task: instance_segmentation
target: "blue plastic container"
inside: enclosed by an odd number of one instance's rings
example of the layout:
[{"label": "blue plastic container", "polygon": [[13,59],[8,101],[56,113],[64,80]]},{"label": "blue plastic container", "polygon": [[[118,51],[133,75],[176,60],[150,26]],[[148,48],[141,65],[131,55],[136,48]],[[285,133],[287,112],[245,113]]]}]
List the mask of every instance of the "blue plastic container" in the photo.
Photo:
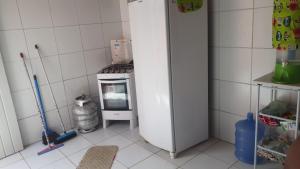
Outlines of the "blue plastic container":
[{"label": "blue plastic container", "polygon": [[[241,161],[248,164],[253,164],[254,162],[255,139],[255,121],[253,118],[253,113],[248,113],[247,115],[247,119],[243,120],[240,121],[236,123],[235,142],[235,156]],[[258,128],[258,141],[260,141],[263,137],[265,128],[263,124],[259,123]],[[261,163],[262,159],[258,157],[257,159],[257,163]]]}]

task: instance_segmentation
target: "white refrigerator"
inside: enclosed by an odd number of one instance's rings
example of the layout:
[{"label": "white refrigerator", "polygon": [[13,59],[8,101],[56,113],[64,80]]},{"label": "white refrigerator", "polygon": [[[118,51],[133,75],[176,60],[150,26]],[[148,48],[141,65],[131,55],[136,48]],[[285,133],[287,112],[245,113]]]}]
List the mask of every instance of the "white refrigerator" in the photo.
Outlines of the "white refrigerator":
[{"label": "white refrigerator", "polygon": [[170,152],[171,157],[174,158],[176,154],[208,139],[209,135],[208,124],[208,45],[207,0],[203,0],[203,4],[202,8],[196,11],[188,13],[183,13],[179,11],[175,0],[129,0],[129,16],[131,31],[136,84],[138,110],[140,133],[144,139],[154,145]]}]

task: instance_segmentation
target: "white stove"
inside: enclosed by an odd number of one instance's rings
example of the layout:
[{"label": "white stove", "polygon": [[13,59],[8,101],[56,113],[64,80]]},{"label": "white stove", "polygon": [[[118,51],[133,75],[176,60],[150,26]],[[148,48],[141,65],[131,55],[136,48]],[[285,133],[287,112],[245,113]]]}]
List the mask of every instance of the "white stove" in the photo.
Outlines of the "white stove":
[{"label": "white stove", "polygon": [[136,94],[135,93],[134,70],[133,62],[129,64],[114,64],[107,67],[100,71],[97,76],[100,96],[101,110],[102,110],[103,126],[105,129],[109,124],[109,120],[130,120],[130,128],[132,129],[136,126],[137,122]]}]

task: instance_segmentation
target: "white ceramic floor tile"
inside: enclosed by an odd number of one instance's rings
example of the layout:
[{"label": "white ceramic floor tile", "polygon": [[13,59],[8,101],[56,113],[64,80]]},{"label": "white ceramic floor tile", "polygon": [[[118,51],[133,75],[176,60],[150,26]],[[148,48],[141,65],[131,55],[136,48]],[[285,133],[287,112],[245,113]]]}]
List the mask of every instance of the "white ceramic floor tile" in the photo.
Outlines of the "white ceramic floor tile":
[{"label": "white ceramic floor tile", "polygon": [[210,138],[210,139],[204,142],[199,144],[200,145],[195,146],[194,149],[199,150],[197,151],[201,152],[205,151],[214,145],[219,142],[219,140],[214,138]]},{"label": "white ceramic floor tile", "polygon": [[1,160],[0,161],[0,168],[3,168],[7,166],[15,163],[22,160],[23,159],[21,155],[19,154],[21,153],[16,153],[16,154],[9,156]]},{"label": "white ceramic floor tile", "polygon": [[63,158],[65,157],[57,150],[54,150],[39,156],[33,156],[26,159],[25,159],[28,164],[29,165],[31,169],[38,169],[45,166],[50,164]]},{"label": "white ceramic floor tile", "polygon": [[145,159],[151,155],[152,155],[152,153],[135,144],[132,145],[118,152],[116,159],[128,167],[130,167]]},{"label": "white ceramic floor tile", "polygon": [[119,162],[115,160],[112,166],[112,169],[128,169],[126,167]]},{"label": "white ceramic floor tile", "polygon": [[136,142],[140,140],[144,140],[143,139],[140,135],[139,133],[139,129],[137,128],[136,128],[132,130],[129,130],[121,134],[123,136],[124,136],[134,142]]},{"label": "white ceramic floor tile", "polygon": [[42,169],[75,169],[76,167],[70,162],[66,159],[62,159],[62,160],[57,161],[51,164],[41,168]]},{"label": "white ceramic floor tile", "polygon": [[[39,168],[46,169],[75,169],[79,164],[85,154],[92,144],[105,145],[116,145],[121,147],[113,164],[112,169],[125,169],[129,168],[136,169],[174,169],[180,167],[183,169],[227,169],[231,167],[230,169],[250,169],[251,166],[239,163],[234,156],[234,148],[232,144],[226,143],[213,138],[186,151],[179,154],[176,159],[172,160],[170,157],[168,152],[160,149],[144,141],[139,134],[139,129],[129,130],[128,122],[114,123],[107,129],[100,129],[92,133],[81,135],[65,143],[65,146],[59,149],[40,156],[36,153],[46,147],[40,142],[34,144],[26,148],[20,153],[0,161],[0,168],[6,165],[5,169],[17,169],[21,168],[28,169],[35,169]],[[261,165],[258,169],[269,169],[264,166],[270,167],[270,165]],[[63,153],[67,155],[67,159],[63,155]],[[21,160],[24,157],[26,161]]]},{"label": "white ceramic floor tile", "polygon": [[[233,166],[228,169],[239,169]],[[252,168],[253,168],[253,167],[252,166]]]},{"label": "white ceramic floor tile", "polygon": [[204,154],[200,154],[200,155],[190,161],[181,168],[186,169],[226,169],[230,167],[230,165],[218,160],[208,156]]},{"label": "white ceramic floor tile", "polygon": [[78,166],[83,157],[86,153],[90,147],[88,148],[86,148],[74,154],[69,156],[68,158],[77,166]]},{"label": "white ceramic floor tile", "polygon": [[131,168],[134,169],[155,169],[153,168],[158,169],[175,169],[178,167],[174,165],[165,160],[164,160],[158,156],[156,155],[154,155],[150,157],[134,166],[134,167]]},{"label": "white ceramic floor tile", "polygon": [[[277,163],[272,163],[266,162],[268,163],[265,163],[257,165],[257,169],[282,169],[283,167],[283,166]],[[232,166],[236,168],[233,169],[253,169],[253,165],[246,164],[242,162],[239,161],[237,162]]]},{"label": "white ceramic floor tile", "polygon": [[107,129],[110,130],[114,131],[115,132],[120,134],[125,133],[125,132],[130,130],[130,125],[129,121],[119,121],[117,122],[111,122],[111,123]]},{"label": "white ceramic floor tile", "polygon": [[153,153],[157,153],[157,152],[161,151],[161,149],[157,147],[152,145],[152,144],[146,142],[146,141],[141,140],[135,143],[147,150]]},{"label": "white ceramic floor tile", "polygon": [[90,133],[89,133],[82,135],[84,137],[90,142],[93,144],[97,144],[100,143],[100,142],[113,137],[117,135],[116,133],[109,130],[102,129],[98,129],[97,131]]},{"label": "white ceramic floor tile", "polygon": [[237,160],[234,155],[234,146],[231,144],[223,142],[219,142],[210,148],[206,151],[204,152],[207,154],[212,157],[222,161],[228,164],[232,164],[236,162]]},{"label": "white ceramic floor tile", "polygon": [[122,136],[118,135],[118,136],[113,137],[103,141],[103,142],[98,143],[97,145],[115,145],[119,147],[119,149],[122,149],[128,146],[133,143],[133,142],[129,140]]},{"label": "white ceramic floor tile", "polygon": [[188,150],[187,150],[181,153],[179,153],[175,159],[171,159],[170,156],[169,152],[168,152],[164,150],[161,151],[157,153],[157,155],[166,160],[174,164],[179,167],[183,165],[190,160],[198,155],[200,153],[195,149],[190,149]]},{"label": "white ceramic floor tile", "polygon": [[3,168],[1,169],[30,169],[24,160],[20,160],[22,161],[19,161]]},{"label": "white ceramic floor tile", "polygon": [[43,145],[42,142],[38,142],[36,143],[35,143],[27,147],[25,147],[25,148],[22,152],[21,150],[21,154],[25,159],[33,156],[37,156],[37,153],[43,149],[47,147]]},{"label": "white ceramic floor tile", "polygon": [[91,146],[91,142],[90,144],[86,139],[79,135],[79,136],[76,137],[64,143],[64,145],[60,150],[63,154],[67,155],[67,156],[75,153],[80,151],[81,150],[90,146]]}]

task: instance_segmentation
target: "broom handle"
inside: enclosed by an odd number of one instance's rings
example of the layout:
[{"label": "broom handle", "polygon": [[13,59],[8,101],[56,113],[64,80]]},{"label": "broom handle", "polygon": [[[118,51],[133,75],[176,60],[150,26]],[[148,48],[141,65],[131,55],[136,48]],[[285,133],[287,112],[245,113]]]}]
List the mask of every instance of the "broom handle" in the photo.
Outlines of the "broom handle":
[{"label": "broom handle", "polygon": [[45,135],[46,139],[48,145],[50,145],[50,143],[46,128],[46,124],[47,126],[46,122],[43,117],[41,112],[39,104],[37,100],[38,99],[35,92],[34,88],[32,84],[31,78],[30,77],[28,68],[26,64],[24,54],[22,53],[20,53],[20,55],[22,59],[24,67],[25,67],[26,73],[30,82],[30,85],[33,92],[35,98],[35,102],[39,112],[42,123],[42,129]]},{"label": "broom handle", "polygon": [[39,46],[36,43],[35,48],[37,50],[38,54],[39,57],[42,65],[42,69],[44,74],[46,78],[46,80],[50,88],[50,90],[51,96],[55,104],[55,108],[57,109],[59,117],[60,124],[63,129],[63,132],[66,132],[65,126],[62,120],[62,115],[61,117],[60,111],[57,104],[56,100],[53,93],[52,87],[51,87],[49,79],[47,74],[45,70],[44,64],[42,58],[40,54]]}]

